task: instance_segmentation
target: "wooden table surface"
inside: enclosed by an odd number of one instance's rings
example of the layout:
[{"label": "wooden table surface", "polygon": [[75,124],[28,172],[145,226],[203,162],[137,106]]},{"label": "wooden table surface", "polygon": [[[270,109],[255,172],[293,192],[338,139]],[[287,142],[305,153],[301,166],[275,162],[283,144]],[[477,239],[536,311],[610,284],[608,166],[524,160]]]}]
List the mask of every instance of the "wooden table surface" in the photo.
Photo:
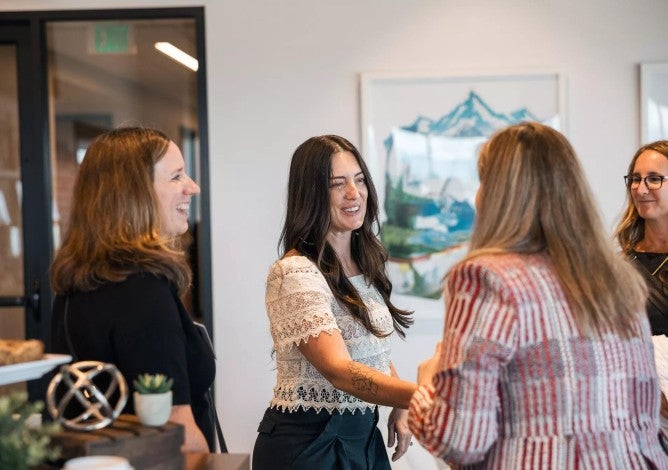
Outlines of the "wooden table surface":
[{"label": "wooden table surface", "polygon": [[195,453],[185,453],[185,470],[250,470],[250,458],[249,454],[235,454],[231,453],[225,454]]}]

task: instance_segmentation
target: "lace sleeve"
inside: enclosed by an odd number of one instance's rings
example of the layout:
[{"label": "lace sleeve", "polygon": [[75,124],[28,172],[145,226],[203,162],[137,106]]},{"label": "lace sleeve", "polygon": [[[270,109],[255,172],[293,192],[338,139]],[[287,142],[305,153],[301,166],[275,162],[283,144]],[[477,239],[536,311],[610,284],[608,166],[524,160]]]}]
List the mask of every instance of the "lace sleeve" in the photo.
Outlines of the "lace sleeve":
[{"label": "lace sleeve", "polygon": [[332,311],[333,296],[324,278],[317,268],[307,258],[295,256],[280,260],[273,265],[268,276],[266,295],[266,308],[275,349],[279,351],[285,350],[304,341],[305,343],[311,337],[316,337],[322,332],[340,331]]}]

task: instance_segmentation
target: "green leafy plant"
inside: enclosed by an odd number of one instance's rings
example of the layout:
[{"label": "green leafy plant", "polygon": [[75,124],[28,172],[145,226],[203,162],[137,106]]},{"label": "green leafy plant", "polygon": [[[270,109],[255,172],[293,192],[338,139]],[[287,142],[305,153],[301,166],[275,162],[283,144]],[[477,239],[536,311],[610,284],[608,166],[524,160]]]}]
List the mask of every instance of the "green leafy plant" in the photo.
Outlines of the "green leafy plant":
[{"label": "green leafy plant", "polygon": [[154,394],[163,393],[172,389],[173,379],[169,378],[162,374],[149,374],[145,373],[138,376],[133,382],[134,390],[141,394]]},{"label": "green leafy plant", "polygon": [[41,411],[45,405],[40,401],[30,403],[27,399],[27,392],[15,392],[7,396],[0,397],[0,470],[24,470],[32,466],[38,465],[46,460],[56,460],[60,454],[60,448],[50,446],[51,440],[50,436],[60,431],[60,426],[56,423],[50,423],[35,425],[28,424],[30,416]]}]

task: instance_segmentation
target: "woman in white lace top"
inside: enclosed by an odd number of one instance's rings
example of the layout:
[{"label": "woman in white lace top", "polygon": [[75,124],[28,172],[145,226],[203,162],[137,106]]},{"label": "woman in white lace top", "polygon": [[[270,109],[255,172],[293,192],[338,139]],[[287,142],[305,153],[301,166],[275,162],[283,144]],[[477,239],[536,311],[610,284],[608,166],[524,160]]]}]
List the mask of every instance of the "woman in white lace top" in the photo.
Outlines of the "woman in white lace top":
[{"label": "woman in white lace top", "polygon": [[275,351],[277,379],[272,400],[260,424],[253,454],[253,469],[390,469],[389,459],[377,427],[378,415],[377,405],[393,406],[388,421],[388,447],[396,446],[391,460],[400,459],[410,444],[406,409],[416,385],[398,378],[390,359],[391,336],[395,333],[403,337],[404,331],[412,322],[411,313],[395,307],[390,301],[391,285],[385,271],[386,252],[376,236],[378,205],[376,193],[367,168],[357,148],[340,136],[326,135],[310,138],[298,147],[293,156],[289,174],[287,212],[281,236],[282,256],[270,269],[267,281],[266,304]]}]

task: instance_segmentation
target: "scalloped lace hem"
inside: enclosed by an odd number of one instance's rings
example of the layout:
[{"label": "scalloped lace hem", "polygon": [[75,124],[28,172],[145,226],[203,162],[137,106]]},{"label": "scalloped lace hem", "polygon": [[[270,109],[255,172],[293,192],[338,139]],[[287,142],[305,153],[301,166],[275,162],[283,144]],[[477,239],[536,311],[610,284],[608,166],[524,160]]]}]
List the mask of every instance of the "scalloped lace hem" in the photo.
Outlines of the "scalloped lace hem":
[{"label": "scalloped lace hem", "polygon": [[300,410],[307,411],[313,409],[318,413],[324,410],[330,414],[337,412],[341,413],[348,411],[354,414],[358,411],[365,415],[367,410],[374,411],[378,405],[363,402],[356,405],[352,405],[348,404],[343,406],[330,407],[321,404],[291,403],[283,403],[272,401],[269,407],[284,412],[292,413]]}]

